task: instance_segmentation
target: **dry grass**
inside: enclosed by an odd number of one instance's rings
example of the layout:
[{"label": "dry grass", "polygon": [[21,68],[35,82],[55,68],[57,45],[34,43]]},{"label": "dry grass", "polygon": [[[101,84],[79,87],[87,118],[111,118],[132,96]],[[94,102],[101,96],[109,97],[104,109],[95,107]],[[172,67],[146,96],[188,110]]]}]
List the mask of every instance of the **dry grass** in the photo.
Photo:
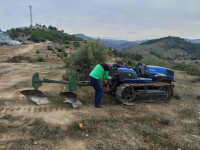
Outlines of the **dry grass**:
[{"label": "dry grass", "polygon": [[[53,125],[41,119],[32,118],[28,119],[18,114],[9,114],[1,115],[0,119],[1,123],[0,128],[1,136],[8,138],[0,141],[0,149],[24,150],[25,149],[31,150],[46,149],[58,149],[61,147],[64,140],[71,139],[74,141],[81,141],[87,144],[87,149],[92,150],[100,149],[105,150],[112,149],[121,150],[126,149],[147,150],[151,149],[160,150],[177,150],[177,148],[191,150],[196,150],[200,149],[200,119],[199,121],[200,103],[199,99],[200,93],[200,89],[199,78],[194,76],[190,76],[181,71],[176,71],[175,93],[171,101],[163,103],[138,104],[134,106],[126,106],[119,104],[113,96],[104,94],[102,102],[104,106],[103,110],[94,108],[94,90],[90,87],[83,87],[76,90],[79,100],[84,104],[83,108],[77,110],[73,110],[70,105],[62,103],[63,99],[58,96],[57,89],[53,92],[44,92],[44,94],[49,100],[53,102],[52,106],[66,107],[70,107],[70,109],[63,110],[66,115],[74,114],[73,115],[71,123],[68,127],[68,123],[64,128],[55,123]],[[0,107],[15,105],[15,103],[19,103],[19,101],[14,102],[14,100],[0,100]],[[26,86],[26,83],[21,82],[14,87],[14,89],[22,86]],[[46,72],[40,76],[43,77],[46,75],[52,78],[58,74],[45,74]],[[53,71],[55,66],[51,66],[44,68],[48,71]],[[42,113],[36,112],[38,116],[35,117],[42,118]],[[83,129],[80,129],[78,125],[81,121],[83,125]],[[33,103],[29,103],[29,105],[33,105]]]},{"label": "dry grass", "polygon": [[[187,75],[184,72],[178,71],[176,73],[175,94],[174,98],[168,103],[143,104],[132,106],[123,106],[116,102],[113,97],[104,95],[103,102],[105,106],[99,113],[103,111],[102,116],[84,117],[87,118],[75,122],[68,128],[67,132],[69,136],[75,139],[84,140],[88,141],[87,148],[92,150],[99,149],[120,149],[118,150],[127,149],[136,149],[140,150],[157,149],[168,150],[170,149],[175,150],[179,148],[181,149],[194,150],[200,149],[200,130],[199,111],[200,102],[197,98],[200,93],[200,85],[196,77]],[[77,92],[83,102],[87,105],[92,105],[93,103],[94,91],[88,87],[80,90]],[[83,129],[79,130],[78,124],[79,122],[83,123]],[[195,80],[197,82],[190,82]]]},{"label": "dry grass", "polygon": [[[41,119],[25,119],[22,117],[14,117],[11,115],[6,115],[1,118],[2,124],[1,122],[0,128],[0,132],[3,137],[8,136],[12,139],[8,140],[1,140],[0,145],[0,149],[19,150],[28,150],[26,149],[35,150],[41,149],[48,150],[53,150],[66,136],[66,131],[62,130],[59,126],[54,126],[50,125]],[[15,133],[14,135],[12,134]]]}]

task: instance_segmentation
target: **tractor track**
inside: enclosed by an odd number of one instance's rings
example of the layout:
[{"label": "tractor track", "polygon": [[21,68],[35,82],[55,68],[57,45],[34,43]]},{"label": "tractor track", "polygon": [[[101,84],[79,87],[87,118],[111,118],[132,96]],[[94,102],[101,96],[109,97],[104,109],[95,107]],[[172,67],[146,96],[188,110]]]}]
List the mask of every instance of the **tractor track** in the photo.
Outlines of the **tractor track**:
[{"label": "tractor track", "polygon": [[145,100],[147,101],[143,100],[135,100],[128,102],[130,101],[125,101],[122,97],[122,93],[124,89],[130,86],[134,87],[135,88],[148,86],[155,87],[170,86],[168,83],[160,82],[156,82],[158,83],[136,83],[132,84],[134,83],[129,83],[121,84],[121,85],[117,87],[116,93],[116,97],[119,102],[125,105],[136,105],[138,103],[144,102],[146,103],[159,102],[159,100]]},{"label": "tractor track", "polygon": [[50,112],[63,111],[67,111],[71,109],[67,107],[55,106],[43,106],[27,107],[29,106],[25,107],[27,106],[23,107],[10,107],[4,106],[6,107],[1,107],[0,110],[0,114],[5,114],[3,115],[9,114],[16,113],[14,114],[18,113],[16,114],[32,113],[38,113],[42,112],[40,113]]}]

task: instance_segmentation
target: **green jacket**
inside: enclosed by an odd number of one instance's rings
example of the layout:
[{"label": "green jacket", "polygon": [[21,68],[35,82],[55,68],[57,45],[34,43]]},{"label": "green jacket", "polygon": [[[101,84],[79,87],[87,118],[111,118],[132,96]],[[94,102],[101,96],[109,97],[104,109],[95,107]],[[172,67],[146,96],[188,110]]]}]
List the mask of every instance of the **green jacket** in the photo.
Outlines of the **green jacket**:
[{"label": "green jacket", "polygon": [[97,65],[96,66],[91,72],[89,75],[94,78],[97,79],[102,79],[106,80],[109,79],[108,72],[109,74],[109,71],[105,71],[103,67],[99,64]]}]

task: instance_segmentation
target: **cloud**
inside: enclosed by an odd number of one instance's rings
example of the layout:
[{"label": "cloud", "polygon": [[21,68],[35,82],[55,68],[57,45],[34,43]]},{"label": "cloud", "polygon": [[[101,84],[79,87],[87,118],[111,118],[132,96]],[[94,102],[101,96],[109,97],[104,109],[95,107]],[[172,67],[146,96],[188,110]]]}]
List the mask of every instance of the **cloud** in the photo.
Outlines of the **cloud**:
[{"label": "cloud", "polygon": [[170,35],[178,36],[186,38],[188,37],[199,38],[199,27],[200,1],[198,0],[142,0],[86,0],[59,0],[55,1],[51,0],[22,0],[18,1],[14,0],[1,1],[0,10],[1,25],[0,28],[4,30],[14,27],[27,26],[30,24],[29,11],[29,5],[32,4],[33,18],[33,22],[48,25],[58,26],[59,29],[64,29],[66,32],[71,34],[76,33],[83,33],[89,36],[98,37],[111,37],[120,39],[133,40],[152,38],[157,38]]},{"label": "cloud", "polygon": [[128,34],[135,34],[139,32],[137,32],[128,32]]}]

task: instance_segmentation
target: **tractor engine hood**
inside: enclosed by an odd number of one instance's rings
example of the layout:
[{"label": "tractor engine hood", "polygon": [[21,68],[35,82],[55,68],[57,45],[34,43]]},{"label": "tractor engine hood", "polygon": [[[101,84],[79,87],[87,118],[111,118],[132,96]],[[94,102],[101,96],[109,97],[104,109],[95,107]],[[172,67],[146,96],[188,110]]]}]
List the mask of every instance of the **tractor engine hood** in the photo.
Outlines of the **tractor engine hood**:
[{"label": "tractor engine hood", "polygon": [[169,78],[174,78],[174,71],[168,68],[163,67],[155,66],[148,65],[147,68],[148,66],[148,74],[151,75],[161,76]]}]

